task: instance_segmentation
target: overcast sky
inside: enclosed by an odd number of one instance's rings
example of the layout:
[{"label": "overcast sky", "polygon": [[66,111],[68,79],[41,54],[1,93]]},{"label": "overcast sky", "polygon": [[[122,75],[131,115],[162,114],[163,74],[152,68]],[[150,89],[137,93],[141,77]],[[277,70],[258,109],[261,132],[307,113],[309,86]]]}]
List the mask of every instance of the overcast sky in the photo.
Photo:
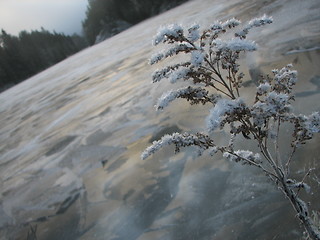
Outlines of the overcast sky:
[{"label": "overcast sky", "polygon": [[42,26],[47,30],[52,31],[54,30],[59,33],[62,32],[66,34],[81,33],[81,23],[85,17],[85,13],[88,0],[0,0],[0,29],[4,29],[9,34],[17,35],[22,30],[39,30]]}]

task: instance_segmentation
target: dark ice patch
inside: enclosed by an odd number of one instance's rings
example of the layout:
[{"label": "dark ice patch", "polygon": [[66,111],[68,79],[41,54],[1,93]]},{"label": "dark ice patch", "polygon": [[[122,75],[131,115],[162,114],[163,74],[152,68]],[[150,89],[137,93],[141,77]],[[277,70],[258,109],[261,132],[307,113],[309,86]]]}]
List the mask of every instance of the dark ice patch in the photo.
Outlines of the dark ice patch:
[{"label": "dark ice patch", "polygon": [[[156,183],[147,186],[140,192],[134,192],[129,190],[121,199],[126,198],[126,204],[134,207],[130,208],[130,212],[125,215],[114,213],[114,218],[117,224],[109,231],[115,236],[113,240],[132,239],[137,239],[150,228],[152,224],[168,206],[176,196],[179,189],[179,185],[185,165],[186,161],[182,159],[179,161],[169,162],[165,170],[169,171],[169,175],[165,176],[160,176],[155,179]],[[116,197],[114,196],[121,197],[121,191],[119,186],[114,186],[108,185],[107,189],[109,192],[107,198]],[[123,232],[123,226],[126,226],[126,230]],[[182,239],[191,239],[189,238],[179,238]],[[173,239],[179,239],[178,237]]]},{"label": "dark ice patch", "polygon": [[262,79],[263,75],[263,73],[259,67],[253,67],[255,68],[250,68],[249,70],[249,74],[253,83],[256,85],[258,85],[259,81]]},{"label": "dark ice patch", "polygon": [[65,213],[70,206],[79,198],[80,194],[81,193],[75,193],[77,194],[68,197],[63,201],[59,208],[56,212],[57,216],[59,214],[61,214]]},{"label": "dark ice patch", "polygon": [[87,77],[79,81],[79,85],[89,80],[90,78],[91,77]]},{"label": "dark ice patch", "polygon": [[91,134],[86,138],[86,144],[89,145],[97,145],[102,142],[106,139],[112,135],[112,133],[108,132],[106,133],[101,130],[101,129],[98,129],[98,130]]},{"label": "dark ice patch", "polygon": [[122,165],[126,163],[128,159],[124,158],[120,158],[118,159],[113,162],[107,167],[107,171],[110,172],[112,172],[116,170],[122,166]]},{"label": "dark ice patch", "polygon": [[248,81],[244,81],[242,84],[243,87],[246,87],[255,86],[254,81],[252,80],[246,80]]},{"label": "dark ice patch", "polygon": [[30,112],[28,113],[22,117],[21,118],[22,121],[27,120],[33,116],[34,114],[34,112]]},{"label": "dark ice patch", "polygon": [[308,97],[313,95],[318,94],[320,93],[320,76],[318,75],[315,76],[310,79],[310,82],[317,87],[316,90],[309,91],[305,91],[297,93],[296,92],[296,97]]},{"label": "dark ice patch", "polygon": [[135,190],[134,189],[130,189],[123,197],[123,201],[127,201],[128,198],[129,200],[130,196],[132,196],[135,192]]},{"label": "dark ice patch", "polygon": [[64,97],[60,99],[55,103],[55,109],[58,110],[62,108],[74,100],[74,98],[70,97]]},{"label": "dark ice patch", "polygon": [[99,117],[105,116],[106,114],[110,112],[111,108],[112,107],[107,107],[106,109],[102,111],[99,115]]},{"label": "dark ice patch", "polygon": [[46,152],[45,156],[50,156],[61,151],[67,147],[71,142],[75,140],[77,136],[64,136],[66,137],[61,138],[54,146],[50,148],[50,150]]}]

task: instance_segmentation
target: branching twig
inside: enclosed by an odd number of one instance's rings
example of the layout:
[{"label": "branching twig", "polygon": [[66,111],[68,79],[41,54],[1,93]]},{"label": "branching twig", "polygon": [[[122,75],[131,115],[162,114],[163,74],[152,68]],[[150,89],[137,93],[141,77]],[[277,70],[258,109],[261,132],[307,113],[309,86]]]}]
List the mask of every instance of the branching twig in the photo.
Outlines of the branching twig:
[{"label": "branching twig", "polygon": [[[221,129],[229,123],[231,139],[228,147],[217,147],[209,136],[201,133],[194,135],[186,133],[182,135],[177,133],[165,136],[160,140],[153,143],[141,156],[145,158],[167,144],[175,144],[177,152],[182,147],[195,146],[203,150],[211,149],[222,152],[225,157],[233,161],[251,165],[261,169],[280,189],[285,195],[297,213],[310,238],[316,240],[320,240],[320,234],[309,216],[307,204],[298,197],[301,187],[307,186],[304,182],[311,170],[309,170],[300,183],[289,178],[291,161],[298,147],[312,138],[314,133],[320,133],[320,114],[316,112],[308,116],[301,115],[297,116],[291,113],[291,103],[293,99],[292,88],[297,80],[297,73],[290,64],[279,70],[272,70],[274,78],[268,77],[261,80],[256,93],[253,105],[248,105],[241,97],[240,87],[244,73],[238,73],[239,66],[237,62],[241,53],[249,51],[255,51],[257,46],[253,41],[245,40],[250,29],[272,23],[272,18],[264,15],[260,18],[252,19],[240,31],[236,31],[235,38],[222,41],[219,37],[230,29],[239,26],[240,20],[232,19],[225,22],[214,23],[210,28],[204,30],[202,34],[199,33],[199,26],[195,25],[187,30],[189,35],[185,36],[183,27],[178,25],[169,25],[167,29],[161,28],[154,40],[156,45],[160,43],[178,44],[167,53],[158,55],[150,62],[155,63],[175,54],[186,53],[191,53],[191,59],[183,64],[173,65],[157,72],[155,83],[160,78],[172,76],[174,80],[180,79],[193,81],[193,84],[201,84],[200,88],[193,88],[181,89],[164,94],[161,98],[162,104],[157,108],[161,109],[175,98],[185,98],[192,104],[203,103],[210,103],[214,105],[207,119],[209,135],[219,128]],[[294,127],[291,153],[286,162],[282,162],[281,156],[280,133],[282,122],[292,123]],[[235,150],[234,137],[241,134],[244,138],[256,141],[263,158],[249,150]],[[272,138],[271,121],[276,125],[276,130],[274,144],[274,153],[271,154],[268,144],[269,138]],[[222,95],[217,98],[208,94],[210,88],[215,90]],[[297,191],[292,189],[298,187]]]}]

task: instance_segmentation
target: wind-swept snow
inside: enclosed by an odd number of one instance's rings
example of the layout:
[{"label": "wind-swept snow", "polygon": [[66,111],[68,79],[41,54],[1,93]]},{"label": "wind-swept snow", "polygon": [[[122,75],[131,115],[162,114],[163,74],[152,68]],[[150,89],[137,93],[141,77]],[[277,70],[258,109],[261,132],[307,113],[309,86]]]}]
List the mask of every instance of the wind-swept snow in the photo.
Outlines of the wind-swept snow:
[{"label": "wind-swept snow", "polygon": [[[177,239],[177,235],[183,239],[271,239],[276,236],[285,239],[299,239],[299,228],[285,201],[265,180],[264,176],[259,176],[254,172],[244,172],[243,167],[221,160],[218,153],[212,158],[200,158],[196,160],[197,152],[182,149],[180,154],[174,156],[172,147],[159,152],[152,158],[141,161],[140,155],[154,137],[175,132],[198,131],[205,128],[205,117],[209,112],[209,107],[203,105],[203,110],[190,106],[183,100],[174,102],[159,115],[153,108],[163,92],[168,92],[173,85],[152,83],[152,74],[156,69],[148,64],[148,59],[158,50],[151,44],[159,26],[177,23],[190,27],[190,41],[197,38],[198,26],[209,26],[216,22],[236,17],[242,21],[265,14],[272,15],[274,24],[264,30],[249,31],[250,38],[258,44],[258,51],[242,61],[246,81],[245,96],[251,97],[255,73],[263,73],[292,62],[300,74],[296,89],[304,98],[297,98],[296,109],[304,114],[319,110],[320,94],[315,92],[318,88],[311,80],[320,76],[318,47],[319,43],[319,1],[279,0],[264,2],[232,0],[193,0],[177,8],[139,24],[109,39],[79,53],[0,94],[0,239],[25,239],[30,226],[37,226],[37,239]],[[316,160],[320,153],[317,138],[299,157],[310,156],[310,160]],[[172,76],[171,81],[181,81],[180,89],[184,89],[183,71],[180,76]],[[194,66],[203,59],[200,52],[192,57]],[[155,72],[154,82],[160,80],[164,72]],[[224,132],[216,131],[219,141],[224,142]],[[260,85],[260,91],[268,91],[268,86]],[[179,28],[175,26],[170,34],[176,34]],[[161,105],[166,105],[170,100],[171,94]],[[247,68],[250,62],[254,63],[255,68]],[[314,49],[305,53],[298,49]],[[287,135],[279,141],[288,142]],[[231,47],[241,46],[236,41]],[[161,41],[163,34],[155,40]],[[280,100],[280,96],[269,96]],[[254,147],[246,144],[242,148]]]}]

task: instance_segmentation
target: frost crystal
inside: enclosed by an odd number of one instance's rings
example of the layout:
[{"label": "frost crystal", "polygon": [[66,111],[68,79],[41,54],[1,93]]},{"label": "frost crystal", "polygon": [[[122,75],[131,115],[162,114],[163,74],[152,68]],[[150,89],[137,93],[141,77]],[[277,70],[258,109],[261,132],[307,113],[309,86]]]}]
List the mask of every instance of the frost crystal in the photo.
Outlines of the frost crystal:
[{"label": "frost crystal", "polygon": [[263,15],[263,16],[259,18],[255,18],[249,21],[247,28],[249,25],[251,29],[253,27],[258,27],[263,26],[263,25],[272,23],[273,21],[272,17],[269,17],[265,15]]},{"label": "frost crystal", "polygon": [[168,73],[169,73],[171,69],[170,68],[166,68],[159,70],[158,68],[152,75],[152,77],[153,83],[158,82],[162,79],[165,78]]},{"label": "frost crystal", "polygon": [[257,88],[257,93],[261,95],[264,94],[265,94],[270,91],[271,87],[269,83],[264,83],[260,84]]},{"label": "frost crystal", "polygon": [[288,65],[280,70],[277,69],[273,70],[274,75],[275,73],[274,80],[276,85],[275,88],[278,92],[283,91],[286,93],[291,93],[292,88],[295,84],[297,81],[297,71],[295,70],[291,70],[292,66],[290,63],[289,65]]},{"label": "frost crystal", "polygon": [[291,110],[291,107],[289,103],[289,97],[287,94],[279,93],[272,91],[267,94],[265,101],[259,101],[253,105],[252,111],[251,111],[254,121],[254,123],[258,126],[262,126],[270,117],[275,116],[278,114],[283,115],[287,113]]},{"label": "frost crystal", "polygon": [[269,109],[270,111],[276,113],[274,112],[278,112],[280,113],[286,109],[286,105],[288,104],[289,96],[286,94],[281,93],[277,93],[273,91],[267,95],[266,101],[269,107]]},{"label": "frost crystal", "polygon": [[216,46],[216,48],[220,51],[230,50],[233,51],[255,51],[257,48],[257,46],[255,42],[254,41],[244,40],[237,38],[233,38],[233,39],[225,41],[218,39],[214,40],[213,42]]},{"label": "frost crystal", "polygon": [[306,129],[309,129],[307,130],[313,133],[320,133],[320,116],[319,112],[315,112],[313,113],[309,116],[307,121],[305,123]]},{"label": "frost crystal", "polygon": [[159,98],[156,106],[157,110],[162,109],[167,106],[168,106],[170,102],[171,102],[177,98],[185,98],[192,103],[197,103],[201,102],[203,103],[208,102],[215,103],[220,96],[218,95],[212,95],[208,96],[208,92],[204,89],[200,87],[196,88],[194,88],[190,86],[182,88],[175,90],[171,90],[165,93]]},{"label": "frost crystal", "polygon": [[250,29],[252,29],[254,27],[259,27],[267,24],[271,24],[273,21],[272,17],[269,17],[265,15],[263,15],[263,16],[259,18],[255,18],[249,21],[247,25],[242,30],[235,33],[235,36],[241,38],[239,39],[244,39],[248,33]]},{"label": "frost crystal", "polygon": [[238,20],[234,18],[230,19],[223,23],[222,26],[224,28],[232,28],[238,26],[241,22]]},{"label": "frost crystal", "polygon": [[150,65],[152,65],[160,61],[165,57],[164,54],[165,53],[160,52],[162,53],[157,53],[151,56],[150,60],[149,61]]},{"label": "frost crystal", "polygon": [[197,41],[200,37],[199,28],[201,27],[197,24],[194,24],[193,26],[188,29],[188,33],[187,38],[189,41],[193,42]]},{"label": "frost crystal", "polygon": [[186,88],[182,88],[177,90],[171,90],[163,94],[158,100],[156,107],[158,110],[168,106],[170,102],[171,102],[180,96],[186,94],[190,93],[191,88],[187,87]]},{"label": "frost crystal", "polygon": [[180,79],[184,79],[190,71],[190,69],[185,67],[183,67],[171,73],[169,79],[171,83],[176,83],[176,81]]},{"label": "frost crystal", "polygon": [[193,145],[198,147],[203,150],[210,148],[215,147],[212,140],[209,139],[208,136],[199,133],[196,135],[184,133],[185,134],[176,133],[171,134],[173,135],[164,135],[160,140],[156,141],[141,154],[141,158],[144,160],[145,159],[149,156],[153,154],[157,151],[163,147],[168,145],[175,144],[176,148],[176,152],[177,150],[178,152],[181,147],[191,146]]},{"label": "frost crystal", "polygon": [[219,147],[214,146],[216,147],[212,147],[210,153],[208,153],[212,156],[217,153],[219,149],[217,148]]},{"label": "frost crystal", "polygon": [[204,59],[204,53],[202,51],[198,50],[196,51],[192,51],[191,56],[191,61],[192,65],[197,66],[197,67],[201,65],[203,63]]},{"label": "frost crystal", "polygon": [[155,45],[158,45],[159,43],[168,41],[170,39],[177,39],[183,34],[183,30],[182,26],[175,24],[171,24],[171,25],[160,27],[153,41],[154,46]]},{"label": "frost crystal", "polygon": [[298,146],[302,143],[305,143],[306,140],[310,140],[313,136],[314,133],[320,133],[320,114],[319,112],[315,112],[308,116],[302,115],[298,116],[296,120],[296,131],[295,129],[296,142],[293,143]]},{"label": "frost crystal", "polygon": [[149,61],[150,64],[152,65],[160,61],[165,58],[170,57],[174,55],[176,55],[180,52],[189,51],[193,49],[193,47],[188,43],[180,43],[182,44],[178,44],[173,47],[155,54],[153,55]]},{"label": "frost crystal", "polygon": [[190,65],[191,64],[187,62],[185,63],[180,63],[165,67],[165,68],[159,70],[158,68],[152,75],[152,79],[154,83],[159,81],[164,78],[169,78],[170,76],[173,72],[174,71],[182,67],[186,67]]},{"label": "frost crystal", "polygon": [[216,103],[215,107],[211,110],[209,115],[207,119],[207,125],[209,132],[212,132],[219,127],[223,127],[223,122],[225,114],[226,115],[230,115],[240,110],[243,110],[245,107],[243,100],[239,98],[240,99],[233,100],[225,99],[221,99]]},{"label": "frost crystal", "polygon": [[180,137],[180,135],[179,133],[175,133],[171,135],[165,135],[160,139],[162,140],[154,141],[152,145],[145,150],[142,154],[141,157],[143,160],[147,158],[149,156],[153,154],[157,151],[164,146],[172,144],[174,139]]},{"label": "frost crystal", "polygon": [[302,188],[308,193],[310,193],[311,189],[311,187],[307,184],[303,182],[294,182],[294,181],[290,184],[289,182],[289,187],[294,188],[300,188],[298,189]]},{"label": "frost crystal", "polygon": [[238,150],[232,153],[228,152],[226,152],[222,155],[229,160],[231,161],[235,161],[236,162],[249,160],[249,161],[245,163],[254,162],[256,163],[260,161],[261,159],[260,155],[258,153],[254,154],[253,152],[246,150]]}]

